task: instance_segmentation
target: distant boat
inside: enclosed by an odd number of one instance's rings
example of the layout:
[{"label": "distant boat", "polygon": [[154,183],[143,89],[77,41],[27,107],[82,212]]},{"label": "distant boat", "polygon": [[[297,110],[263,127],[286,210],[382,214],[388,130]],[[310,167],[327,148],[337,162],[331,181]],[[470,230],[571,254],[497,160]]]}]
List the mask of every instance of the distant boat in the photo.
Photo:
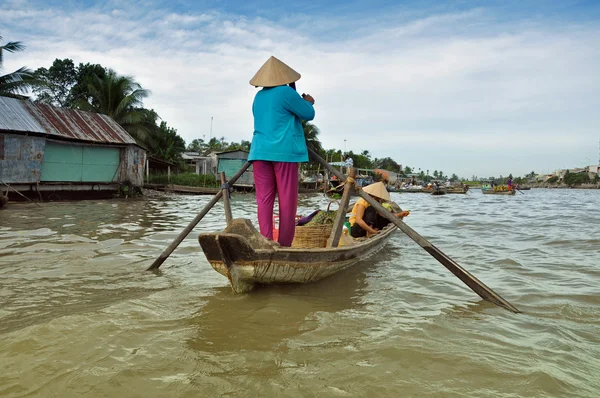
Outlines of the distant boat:
[{"label": "distant boat", "polygon": [[[516,193],[515,189],[511,190],[510,190],[500,188],[500,187],[497,187],[493,188],[482,188],[482,193],[484,194],[505,195],[515,195]],[[499,188],[501,189],[495,189]]]},{"label": "distant boat", "polygon": [[446,190],[442,187],[437,186],[431,191],[431,195],[438,196],[442,195],[446,195]]}]

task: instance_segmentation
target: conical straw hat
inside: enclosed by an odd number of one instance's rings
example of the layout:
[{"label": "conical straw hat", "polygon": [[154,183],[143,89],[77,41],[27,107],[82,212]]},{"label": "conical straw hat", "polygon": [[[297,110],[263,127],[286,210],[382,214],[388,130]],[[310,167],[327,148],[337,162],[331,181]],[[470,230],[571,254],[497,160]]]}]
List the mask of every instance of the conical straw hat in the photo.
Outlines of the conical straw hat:
[{"label": "conical straw hat", "polygon": [[301,78],[301,75],[284,63],[272,55],[258,71],[250,81],[250,84],[257,87],[273,87],[288,84],[297,81]]},{"label": "conical straw hat", "polygon": [[391,199],[389,194],[383,182],[377,182],[372,184],[371,184],[363,188],[363,191],[369,194],[378,198],[386,200],[390,200]]}]

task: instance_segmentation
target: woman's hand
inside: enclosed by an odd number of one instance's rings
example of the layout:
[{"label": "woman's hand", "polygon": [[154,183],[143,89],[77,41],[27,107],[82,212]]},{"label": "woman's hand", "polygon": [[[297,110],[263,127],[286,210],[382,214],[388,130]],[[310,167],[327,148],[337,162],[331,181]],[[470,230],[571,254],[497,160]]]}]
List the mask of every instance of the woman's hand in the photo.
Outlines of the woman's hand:
[{"label": "woman's hand", "polygon": [[394,214],[398,217],[403,218],[409,215],[411,213],[408,211],[403,211],[399,213]]},{"label": "woman's hand", "polygon": [[313,105],[314,105],[315,101],[313,97],[309,94],[304,94],[303,92],[302,97],[303,99],[309,102]]}]

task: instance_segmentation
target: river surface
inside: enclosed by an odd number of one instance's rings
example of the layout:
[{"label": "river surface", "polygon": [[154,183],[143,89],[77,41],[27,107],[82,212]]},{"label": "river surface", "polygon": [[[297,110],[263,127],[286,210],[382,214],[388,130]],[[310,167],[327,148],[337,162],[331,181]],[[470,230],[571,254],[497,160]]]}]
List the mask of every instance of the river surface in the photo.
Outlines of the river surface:
[{"label": "river surface", "polygon": [[[600,190],[536,190],[512,197],[485,195],[475,190],[463,195],[391,194],[395,200],[412,214],[404,221],[523,312],[516,315],[482,300],[404,234],[398,231],[383,250],[369,260],[314,284],[267,287],[248,294],[234,295],[224,277],[216,273],[206,261],[197,242],[198,232],[218,230],[225,226],[222,205],[218,204],[155,274],[144,271],[210,199],[206,196],[174,196],[151,199],[44,203],[40,205],[11,203],[0,213],[0,397],[203,397],[230,396],[343,397],[350,396],[395,397],[600,397]],[[256,220],[255,196],[241,194],[232,196],[233,216]],[[322,195],[301,195],[300,213],[305,214],[328,203]]]}]

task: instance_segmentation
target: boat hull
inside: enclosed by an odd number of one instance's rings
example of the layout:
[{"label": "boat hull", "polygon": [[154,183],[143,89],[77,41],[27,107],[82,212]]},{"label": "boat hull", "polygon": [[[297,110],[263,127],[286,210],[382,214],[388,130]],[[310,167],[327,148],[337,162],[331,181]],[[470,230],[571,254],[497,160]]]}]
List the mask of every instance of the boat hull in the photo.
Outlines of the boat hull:
[{"label": "boat hull", "polygon": [[234,220],[226,230],[220,233],[204,234],[199,235],[199,242],[211,266],[218,272],[227,277],[235,294],[249,291],[259,284],[309,283],[328,277],[369,257],[383,248],[396,227],[391,224],[375,236],[353,245],[329,248],[302,249],[283,247],[262,237],[248,220]]},{"label": "boat hull", "polygon": [[515,190],[507,191],[494,191],[491,189],[482,189],[482,193],[485,194],[504,195],[515,195],[516,193],[516,191]]}]

